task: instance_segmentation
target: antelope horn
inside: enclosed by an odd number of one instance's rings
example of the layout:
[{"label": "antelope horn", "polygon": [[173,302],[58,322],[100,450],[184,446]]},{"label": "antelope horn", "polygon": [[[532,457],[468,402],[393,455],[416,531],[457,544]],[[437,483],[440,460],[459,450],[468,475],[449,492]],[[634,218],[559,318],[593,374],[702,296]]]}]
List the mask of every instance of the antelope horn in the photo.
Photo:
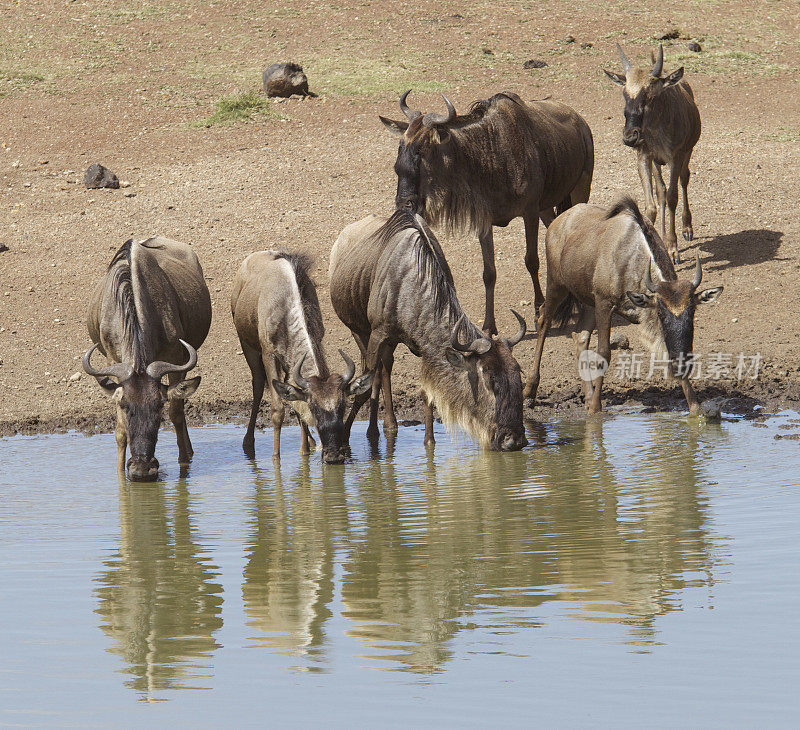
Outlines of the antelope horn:
[{"label": "antelope horn", "polygon": [[423,124],[427,127],[431,127],[449,124],[456,118],[456,111],[454,106],[450,100],[443,94],[442,95],[449,114],[446,115],[431,113],[426,114],[423,118]]},{"label": "antelope horn", "polygon": [[345,362],[347,367],[346,371],[342,375],[344,385],[348,385],[352,380],[355,374],[355,365],[353,361],[343,350],[339,349],[339,352]]},{"label": "antelope horn", "polygon": [[399,103],[401,111],[409,121],[412,121],[421,115],[420,111],[413,110],[408,107],[406,103],[406,100],[411,91],[411,88],[401,95]]},{"label": "antelope horn", "polygon": [[133,373],[133,368],[130,364],[124,363],[114,363],[101,369],[95,369],[90,362],[92,354],[99,345],[97,342],[85,353],[82,359],[82,365],[85,372],[89,375],[98,379],[111,377],[116,378],[119,383],[128,379]]},{"label": "antelope horn", "polygon": [[181,339],[177,340],[185,347],[189,355],[188,361],[183,365],[177,365],[163,361],[154,361],[149,364],[146,369],[146,374],[158,381],[166,374],[174,372],[185,372],[190,370],[196,366],[198,358],[197,350],[187,342]]},{"label": "antelope horn", "polygon": [[651,75],[656,78],[659,78],[662,72],[663,68],[664,55],[663,52],[663,44],[660,44],[658,54],[651,72]]},{"label": "antelope horn", "polygon": [[617,47],[623,69],[623,71],[627,73],[627,71],[631,68],[631,64],[619,43],[616,43]]},{"label": "antelope horn", "polygon": [[692,282],[692,286],[693,290],[697,288],[700,284],[702,280],[702,268],[699,255],[699,252],[696,251],[696,263],[695,274],[694,278]]},{"label": "antelope horn", "polygon": [[517,312],[511,308],[511,313],[515,316],[519,323],[519,331],[511,338],[505,339],[507,346],[511,349],[521,341],[525,335],[527,330],[526,320]]},{"label": "antelope horn", "polygon": [[656,288],[652,280],[651,275],[651,266],[652,260],[649,260],[646,274],[645,283],[646,288],[651,292],[656,292]]},{"label": "antelope horn", "polygon": [[292,372],[292,379],[301,390],[308,392],[309,390],[309,382],[302,376],[301,371],[303,365],[306,358],[306,354],[304,354],[294,368]]},{"label": "antelope horn", "polygon": [[470,352],[470,346],[461,344],[458,338],[458,334],[466,318],[465,312],[459,319],[453,329],[450,340],[450,344],[453,349],[463,352]]}]

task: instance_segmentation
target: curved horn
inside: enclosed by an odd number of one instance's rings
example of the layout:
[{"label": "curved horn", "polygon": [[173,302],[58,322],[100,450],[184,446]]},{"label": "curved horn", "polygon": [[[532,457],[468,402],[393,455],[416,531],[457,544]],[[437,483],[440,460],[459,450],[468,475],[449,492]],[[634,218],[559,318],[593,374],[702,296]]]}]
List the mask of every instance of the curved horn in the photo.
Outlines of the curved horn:
[{"label": "curved horn", "polygon": [[627,71],[631,68],[631,64],[629,60],[625,54],[619,43],[616,43],[617,47],[623,69],[623,71],[627,73]]},{"label": "curved horn", "polygon": [[456,111],[454,106],[450,100],[443,94],[441,94],[447,108],[448,112],[446,116],[441,114],[431,113],[426,114],[423,118],[423,123],[426,127],[430,127],[444,125],[451,123],[456,118]]},{"label": "curved horn", "polygon": [[454,349],[461,352],[470,352],[470,346],[461,344],[458,338],[458,334],[463,324],[467,317],[465,312],[459,319],[453,329],[450,340],[450,346]]},{"label": "curved horn", "polygon": [[347,368],[345,372],[342,376],[344,385],[348,385],[352,380],[355,374],[355,365],[353,361],[343,350],[339,349],[339,352],[346,364]]},{"label": "curved horn", "polygon": [[411,88],[402,94],[399,101],[400,108],[405,117],[410,121],[412,121],[421,115],[420,111],[410,109],[406,104],[406,100],[411,91]]},{"label": "curved horn", "polygon": [[302,376],[301,371],[303,365],[306,358],[306,354],[304,354],[294,368],[292,372],[292,379],[301,390],[308,392],[309,390],[309,382]]},{"label": "curved horn", "polygon": [[702,280],[702,268],[699,255],[699,252],[696,251],[696,263],[695,274],[694,278],[692,282],[692,289],[696,289],[700,284]]},{"label": "curved horn", "polygon": [[512,308],[511,311],[519,323],[519,330],[513,337],[505,339],[507,346],[511,349],[521,341],[525,335],[527,330],[527,325],[525,319],[517,312]]},{"label": "curved horn", "polygon": [[648,291],[656,293],[656,288],[652,280],[651,275],[651,269],[652,259],[648,260],[648,264],[645,281],[645,285]]},{"label": "curved horn", "polygon": [[659,78],[662,72],[663,68],[664,55],[663,52],[663,44],[659,44],[659,51],[651,72],[651,75],[656,78]]},{"label": "curved horn", "polygon": [[188,361],[183,365],[177,365],[163,361],[154,361],[149,364],[146,369],[146,373],[155,380],[160,381],[163,376],[172,372],[185,372],[195,367],[197,363],[198,357],[196,349],[186,341],[179,339],[178,341],[185,347],[189,355]]},{"label": "curved horn", "polygon": [[82,365],[85,372],[89,375],[98,379],[110,377],[116,378],[120,383],[129,378],[133,373],[133,368],[130,364],[124,363],[114,363],[101,369],[95,369],[90,362],[92,354],[99,345],[97,342],[85,353],[82,359]]}]

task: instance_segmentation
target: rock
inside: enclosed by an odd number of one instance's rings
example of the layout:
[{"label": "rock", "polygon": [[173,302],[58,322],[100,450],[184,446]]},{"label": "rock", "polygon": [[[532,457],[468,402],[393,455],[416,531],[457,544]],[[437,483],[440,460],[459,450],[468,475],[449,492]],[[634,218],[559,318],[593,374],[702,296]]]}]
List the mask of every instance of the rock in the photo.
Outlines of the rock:
[{"label": "rock", "polygon": [[574,43],[576,39],[575,38],[574,36],[570,34],[571,35],[567,35],[565,39],[565,43],[569,44],[570,43]]},{"label": "rock", "polygon": [[680,38],[681,33],[678,28],[672,28],[665,33],[655,39],[659,40],[671,40]]},{"label": "rock", "polygon": [[483,55],[494,55],[494,53],[492,49],[487,47],[482,48]]},{"label": "rock", "polygon": [[69,378],[69,382],[74,382],[78,381],[81,377],[81,373],[79,372],[74,372]]},{"label": "rock", "polygon": [[548,65],[545,61],[538,59],[533,59],[526,61],[523,65],[523,69],[538,69],[547,67]]},{"label": "rock", "polygon": [[688,44],[688,49],[693,52],[700,52],[702,51],[702,47],[699,42],[694,41]]},{"label": "rock", "polygon": [[308,87],[308,80],[300,65],[293,63],[275,63],[265,69],[262,76],[264,92],[268,97],[282,97],[287,98],[293,95],[311,96]]},{"label": "rock", "polygon": [[0,243],[0,253],[5,252],[10,250],[8,246],[5,244],[1,242]]},{"label": "rock", "polygon": [[581,49],[585,50],[593,48],[593,43],[591,42],[584,42],[580,44]]},{"label": "rock", "polygon": [[118,178],[111,170],[98,163],[93,163],[86,171],[84,175],[84,184],[87,189],[111,188],[115,189],[120,187]]},{"label": "rock", "polygon": [[120,187],[122,188],[126,188],[130,187],[131,183],[128,181],[121,181],[120,183]]}]

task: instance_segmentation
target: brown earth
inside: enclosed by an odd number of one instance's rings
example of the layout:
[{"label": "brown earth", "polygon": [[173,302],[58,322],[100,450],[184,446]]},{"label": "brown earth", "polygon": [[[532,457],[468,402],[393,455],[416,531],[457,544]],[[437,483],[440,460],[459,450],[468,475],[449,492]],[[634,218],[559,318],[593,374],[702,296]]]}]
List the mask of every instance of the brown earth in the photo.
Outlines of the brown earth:
[{"label": "brown earth", "polygon": [[[532,99],[550,95],[575,107],[592,126],[597,148],[592,200],[606,204],[623,191],[641,197],[634,154],[621,144],[621,93],[602,75],[602,67],[618,68],[614,42],[620,39],[631,57],[643,57],[659,35],[678,28],[680,37],[665,42],[667,69],[684,64],[703,117],[703,133],[695,152],[690,190],[697,240],[682,246],[686,263],[700,251],[707,286],[726,285],[719,303],[698,312],[696,351],[761,354],[763,365],[758,381],[703,381],[704,396],[736,396],[730,407],[796,405],[800,397],[797,289],[800,245],[797,172],[800,167],[800,17],[796,3],[703,1],[646,3],[532,2],[417,2],[411,8],[382,0],[337,4],[286,2],[277,7],[246,1],[102,2],[23,0],[3,5],[0,51],[0,242],[10,249],[0,253],[0,435],[61,429],[111,427],[111,408],[92,379],[80,375],[80,357],[89,344],[83,314],[90,287],[124,239],[158,233],[195,245],[213,296],[215,320],[200,356],[201,385],[190,412],[197,423],[245,416],[250,382],[227,309],[231,283],[240,261],[253,250],[275,246],[303,250],[316,256],[316,276],[327,325],[327,349],[357,350],[330,308],[326,279],[328,252],[341,227],[370,213],[392,210],[396,143],[376,121],[379,113],[397,116],[397,95],[412,86],[411,104],[441,110],[440,89],[461,109],[501,89]],[[199,126],[220,97],[258,88],[263,67],[281,59],[303,64],[317,98],[271,102],[270,113],[230,125]],[[501,331],[516,327],[508,307],[518,307],[533,324],[532,287],[524,266],[521,222],[496,232],[498,267],[497,309]],[[545,408],[579,410],[570,339],[554,335],[546,347],[541,394]],[[476,239],[441,235],[462,301],[477,322],[484,312],[480,252]],[[679,389],[641,381],[611,380],[607,403],[680,408]],[[412,417],[416,409],[415,358],[398,351],[396,384],[402,412]],[[82,173],[93,161],[105,164],[131,185],[117,190],[84,190]],[[514,351],[526,368],[534,347],[530,336]],[[523,70],[527,59],[545,60],[547,68]],[[691,39],[702,43],[700,54],[687,50]]]}]

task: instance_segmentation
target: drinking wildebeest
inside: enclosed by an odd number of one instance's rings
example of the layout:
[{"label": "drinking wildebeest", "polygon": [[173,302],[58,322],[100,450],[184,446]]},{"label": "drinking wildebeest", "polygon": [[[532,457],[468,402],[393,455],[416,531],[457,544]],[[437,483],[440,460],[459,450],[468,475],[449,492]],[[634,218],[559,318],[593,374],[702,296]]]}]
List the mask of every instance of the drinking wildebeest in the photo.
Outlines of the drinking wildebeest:
[{"label": "drinking wildebeest", "polygon": [[[488,336],[469,321],[456,296],[452,275],[439,244],[420,216],[398,209],[388,220],[372,215],[346,227],[335,242],[330,259],[331,300],[338,316],[348,326],[360,348],[365,371],[375,371],[368,435],[377,436],[378,390],[382,386],[385,406],[384,431],[393,434],[398,430],[391,397],[391,376],[394,349],[402,342],[421,360],[421,384],[426,409],[425,442],[434,443],[432,405],[436,406],[447,426],[459,426],[484,446],[495,450],[514,450],[526,445],[522,420],[522,393],[521,370],[511,351],[525,334],[525,320],[515,313],[521,328],[511,340]],[[366,395],[356,399],[347,423],[348,432],[359,407],[366,401]]]},{"label": "drinking wildebeest", "polygon": [[[538,337],[532,371],[525,387],[525,397],[535,399],[539,381],[539,370],[545,339],[553,319],[562,316],[567,319],[575,302],[582,310],[574,336],[578,359],[588,347],[591,331],[598,329],[597,353],[607,365],[610,361],[610,336],[612,315],[616,313],[634,323],[639,323],[653,350],[668,353],[671,370],[678,376],[691,413],[698,414],[700,407],[689,380],[692,367],[692,348],[696,305],[715,301],[723,290],[722,286],[697,292],[703,273],[698,254],[694,278],[691,282],[679,280],[667,251],[652,225],[643,218],[635,202],[626,196],[610,209],[592,205],[578,205],[560,215],[548,229],[546,239],[547,273],[547,296],[538,324]],[[589,413],[600,412],[603,375],[601,371],[592,386],[584,379],[584,392]]]},{"label": "drinking wildebeest", "polygon": [[383,125],[401,137],[395,168],[398,178],[396,206],[421,215],[431,225],[444,224],[451,228],[467,228],[478,233],[483,256],[485,293],[485,315],[483,329],[495,335],[494,294],[496,275],[492,226],[508,226],[512,219],[522,216],[525,225],[526,247],[525,262],[533,282],[537,311],[544,298],[539,282],[538,231],[539,217],[546,226],[554,219],[554,206],[559,211],[589,199],[594,161],[593,138],[589,127],[581,116],[564,104],[549,101],[523,102],[516,94],[500,93],[487,100],[475,102],[467,115],[457,116],[452,102],[443,96],[449,114],[420,113],[406,106],[408,91],[400,97],[400,108],[409,121],[394,121],[380,116]]},{"label": "drinking wildebeest", "polygon": [[322,443],[323,458],[326,463],[342,463],[347,442],[343,437],[343,419],[347,396],[369,391],[373,379],[370,373],[354,379],[355,366],[352,360],[340,350],[346,365],[345,374],[330,373],[322,345],[324,326],[315,287],[309,274],[312,261],[304,255],[268,250],[250,254],[243,262],[235,279],[231,301],[232,314],[243,352],[252,374],[253,404],[243,447],[246,453],[254,454],[254,430],[265,384],[269,382],[271,401],[270,409],[274,435],[273,459],[280,459],[280,436],[284,415],[284,400],[294,409],[301,424],[301,453],[309,453],[309,444],[315,445],[308,430],[315,425]]},{"label": "drinking wildebeest", "polygon": [[[130,239],[115,254],[104,277],[95,288],[88,310],[88,330],[94,344],[83,356],[83,368],[112,396],[116,406],[116,440],[118,448],[118,469],[124,472],[126,448],[130,445],[130,458],[127,463],[128,476],[135,480],[151,480],[157,478],[158,462],[154,455],[164,404],[169,400],[169,416],[176,430],[180,464],[190,462],[193,452],[184,416],[184,400],[195,392],[200,382],[200,376],[184,381],[185,374],[197,364],[197,351],[208,334],[212,315],[210,297],[197,256],[189,246],[163,237],[153,237],[141,242]],[[90,364],[92,353],[99,348],[112,363],[98,370]],[[161,383],[163,375],[168,375],[168,386]]]},{"label": "drinking wildebeest", "polygon": [[[637,150],[638,170],[645,197],[645,213],[651,222],[655,222],[656,210],[653,194],[653,176],[655,180],[662,225],[661,232],[674,264],[680,261],[675,228],[675,213],[678,201],[678,180],[683,188],[683,236],[688,242],[693,239],[692,216],[688,201],[689,165],[694,147],[700,137],[701,125],[700,117],[690,85],[683,79],[683,67],[663,77],[663,45],[660,45],[658,55],[650,69],[634,68],[621,48],[617,43],[624,74],[603,70],[614,83],[623,86],[625,125],[623,131],[623,143]],[[665,187],[660,166],[669,165],[669,188]]]}]

